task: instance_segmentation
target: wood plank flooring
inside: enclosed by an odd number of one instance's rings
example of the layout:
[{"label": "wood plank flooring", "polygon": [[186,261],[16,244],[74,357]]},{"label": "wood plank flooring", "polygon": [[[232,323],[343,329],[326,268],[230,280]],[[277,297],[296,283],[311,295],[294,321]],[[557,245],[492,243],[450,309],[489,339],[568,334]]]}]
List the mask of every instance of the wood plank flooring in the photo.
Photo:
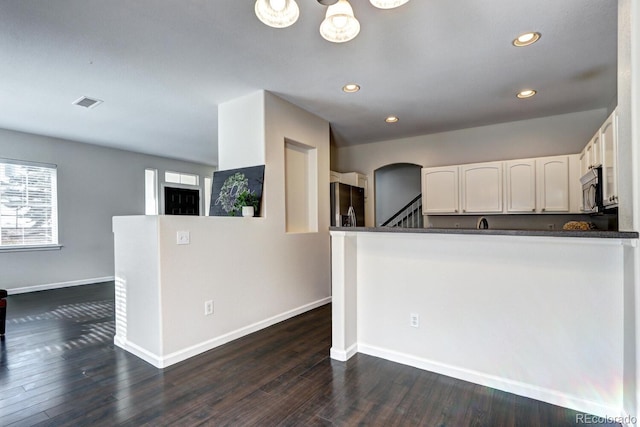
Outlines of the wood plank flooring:
[{"label": "wood plank flooring", "polygon": [[331,306],[325,306],[163,370],[159,370],[114,346],[114,291],[113,282],[65,289],[10,296],[8,300],[7,336],[0,344],[0,426],[379,426],[492,426],[576,426],[576,412],[555,406],[364,355],[357,355],[346,363],[335,362],[328,357],[331,340]]}]

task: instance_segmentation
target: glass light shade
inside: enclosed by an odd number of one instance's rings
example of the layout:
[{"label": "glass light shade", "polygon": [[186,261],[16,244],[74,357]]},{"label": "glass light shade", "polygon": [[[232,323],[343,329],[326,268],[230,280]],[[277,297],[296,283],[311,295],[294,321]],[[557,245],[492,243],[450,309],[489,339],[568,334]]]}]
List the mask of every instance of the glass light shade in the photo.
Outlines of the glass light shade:
[{"label": "glass light shade", "polygon": [[255,4],[255,13],[259,20],[270,27],[279,28],[285,28],[295,23],[299,16],[299,8],[295,0],[257,0]]},{"label": "glass light shade", "polygon": [[360,25],[358,21],[354,16],[352,7],[347,0],[340,0],[335,4],[328,7],[325,18],[320,27],[320,32],[323,38],[331,42],[340,43],[349,41],[356,37],[360,30]]},{"label": "glass light shade", "polygon": [[374,6],[381,9],[390,9],[395,8],[401,6],[409,1],[410,0],[370,0],[370,3]]}]

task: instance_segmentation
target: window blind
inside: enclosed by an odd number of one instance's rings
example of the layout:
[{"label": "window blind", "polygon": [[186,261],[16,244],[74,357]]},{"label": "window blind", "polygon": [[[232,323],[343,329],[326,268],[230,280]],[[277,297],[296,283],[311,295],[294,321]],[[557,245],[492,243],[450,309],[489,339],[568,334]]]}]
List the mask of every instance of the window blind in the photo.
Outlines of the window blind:
[{"label": "window blind", "polygon": [[14,247],[58,244],[57,203],[57,171],[55,166],[0,159],[0,247]]}]

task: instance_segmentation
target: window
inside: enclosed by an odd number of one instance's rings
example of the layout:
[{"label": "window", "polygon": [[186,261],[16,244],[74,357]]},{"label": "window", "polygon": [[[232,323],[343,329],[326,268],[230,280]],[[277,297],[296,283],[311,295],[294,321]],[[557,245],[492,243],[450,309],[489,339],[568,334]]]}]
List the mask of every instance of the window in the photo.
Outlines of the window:
[{"label": "window", "polygon": [[204,215],[209,217],[210,213],[211,196],[212,186],[212,178],[208,177],[204,177]]},{"label": "window", "polygon": [[157,178],[157,169],[145,169],[145,215],[158,215]]},{"label": "window", "polygon": [[199,177],[198,175],[183,173],[174,172],[166,171],[165,174],[165,182],[170,183],[182,184],[195,186],[199,186]]},{"label": "window", "polygon": [[0,159],[0,249],[7,249],[34,246],[58,245],[57,205],[57,166]]}]

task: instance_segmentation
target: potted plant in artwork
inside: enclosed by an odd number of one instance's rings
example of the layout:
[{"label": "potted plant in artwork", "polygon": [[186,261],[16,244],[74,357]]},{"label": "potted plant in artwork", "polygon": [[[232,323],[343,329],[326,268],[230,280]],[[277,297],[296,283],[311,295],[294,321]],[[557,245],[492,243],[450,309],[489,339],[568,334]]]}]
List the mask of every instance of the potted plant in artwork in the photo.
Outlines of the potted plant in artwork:
[{"label": "potted plant in artwork", "polygon": [[236,214],[242,212],[242,216],[247,217],[253,217],[258,211],[258,207],[260,200],[256,194],[248,190],[244,190],[237,195],[234,205]]}]

